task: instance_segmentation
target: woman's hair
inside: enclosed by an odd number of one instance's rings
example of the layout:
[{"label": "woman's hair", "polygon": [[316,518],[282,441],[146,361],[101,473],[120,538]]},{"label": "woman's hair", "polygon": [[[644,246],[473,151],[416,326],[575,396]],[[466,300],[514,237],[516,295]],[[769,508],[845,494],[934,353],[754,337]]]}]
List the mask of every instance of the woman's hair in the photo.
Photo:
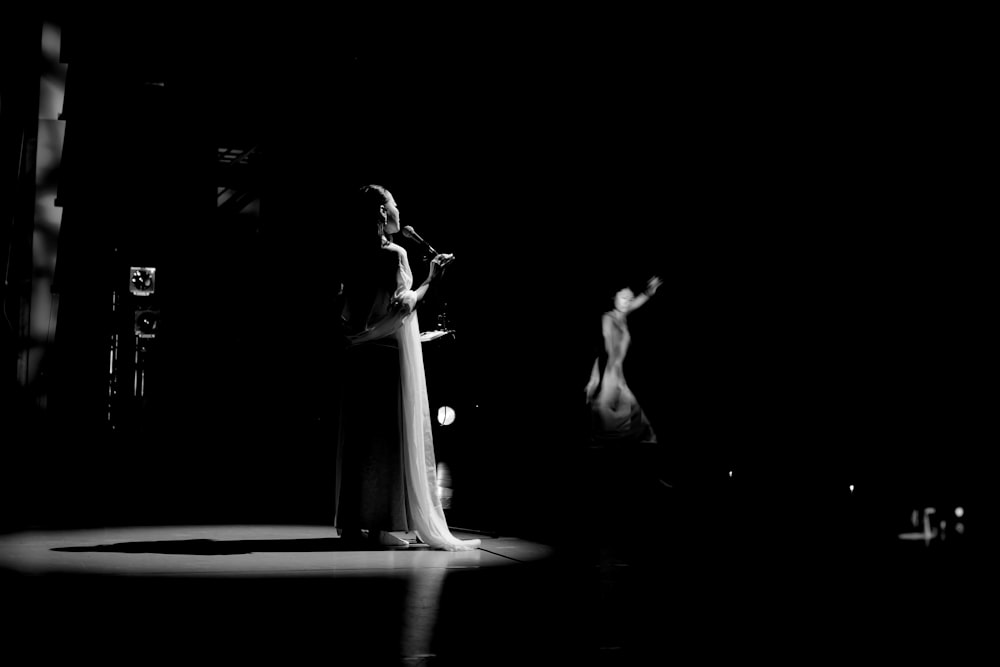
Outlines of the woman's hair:
[{"label": "woman's hair", "polygon": [[388,192],[383,186],[375,184],[368,184],[360,188],[358,192],[357,208],[357,212],[363,215],[367,212],[377,211],[379,207],[387,203],[389,199]]},{"label": "woman's hair", "polygon": [[626,281],[620,281],[613,284],[609,283],[602,292],[603,296],[601,306],[604,313],[613,308],[616,302],[617,297],[620,292],[627,289],[631,291],[634,296],[638,295],[641,290],[636,290],[633,284]]},{"label": "woman's hair", "polygon": [[379,207],[387,203],[390,195],[382,185],[370,184],[361,187],[354,193],[345,222],[341,229],[338,258],[339,268],[345,290],[355,290],[370,291],[386,275],[392,275],[391,270],[386,271],[384,264],[392,258],[379,256],[384,241],[380,223],[382,219],[378,214]]},{"label": "woman's hair", "polygon": [[380,227],[379,207],[387,203],[389,199],[388,191],[381,185],[370,184],[361,187],[355,193],[350,203],[346,224],[342,228],[342,237],[345,259],[350,260],[381,248],[382,238]]}]

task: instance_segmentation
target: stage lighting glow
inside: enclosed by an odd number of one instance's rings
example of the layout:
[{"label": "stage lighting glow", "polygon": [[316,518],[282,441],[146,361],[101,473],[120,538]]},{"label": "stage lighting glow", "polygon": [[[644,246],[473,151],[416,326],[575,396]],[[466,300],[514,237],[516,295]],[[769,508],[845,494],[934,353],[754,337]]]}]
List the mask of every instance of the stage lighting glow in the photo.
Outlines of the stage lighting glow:
[{"label": "stage lighting glow", "polygon": [[960,518],[964,516],[964,508],[960,506],[955,508],[955,513],[956,517]]},{"label": "stage lighting glow", "polygon": [[130,291],[133,295],[140,296],[151,296],[155,291],[155,275],[156,269],[153,267],[131,267],[130,272]]},{"label": "stage lighting glow", "polygon": [[444,462],[439,462],[437,466],[437,493],[443,509],[450,509],[452,498],[452,482],[450,470]]},{"label": "stage lighting glow", "polygon": [[851,493],[853,493],[855,488],[856,487],[852,484],[848,486]]},{"label": "stage lighting glow", "polygon": [[155,338],[158,324],[159,314],[156,310],[142,310],[135,313],[135,335],[140,338]]},{"label": "stage lighting glow", "polygon": [[729,477],[731,478],[733,475],[733,471],[729,471],[728,474]]},{"label": "stage lighting glow", "polygon": [[438,411],[437,419],[440,425],[447,426],[453,423],[455,419],[455,412],[450,406],[441,406]]}]

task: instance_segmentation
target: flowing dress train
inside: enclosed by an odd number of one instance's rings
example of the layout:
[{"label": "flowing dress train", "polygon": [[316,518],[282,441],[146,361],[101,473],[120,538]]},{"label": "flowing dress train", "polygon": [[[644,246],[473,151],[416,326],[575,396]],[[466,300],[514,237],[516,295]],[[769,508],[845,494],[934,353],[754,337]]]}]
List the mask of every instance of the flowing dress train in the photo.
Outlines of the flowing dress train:
[{"label": "flowing dress train", "polygon": [[591,437],[596,444],[624,441],[655,444],[657,440],[651,424],[641,408],[635,396],[629,388],[624,375],[624,362],[631,338],[625,318],[618,319],[609,313],[603,317],[604,347],[593,365],[588,398],[592,419]]},{"label": "flowing dress train", "polygon": [[363,326],[348,326],[352,347],[346,351],[343,395],[338,443],[335,526],[379,530],[414,531],[422,542],[436,549],[454,551],[476,549],[482,540],[460,540],[450,532],[439,496],[431,420],[412,277],[405,249],[391,242],[383,248],[381,258],[389,258],[386,270],[395,273],[383,288],[376,287],[371,303],[363,296],[360,303],[349,294],[345,302],[344,320],[348,322],[363,320]]}]

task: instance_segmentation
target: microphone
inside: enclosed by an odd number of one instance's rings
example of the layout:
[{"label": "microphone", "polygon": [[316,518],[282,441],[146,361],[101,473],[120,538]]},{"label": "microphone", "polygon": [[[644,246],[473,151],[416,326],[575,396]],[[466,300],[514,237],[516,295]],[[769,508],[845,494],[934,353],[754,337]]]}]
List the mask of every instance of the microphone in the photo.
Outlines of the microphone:
[{"label": "microphone", "polygon": [[400,229],[403,236],[415,241],[424,247],[432,255],[440,254],[435,249],[416,232],[412,226],[405,226]]}]

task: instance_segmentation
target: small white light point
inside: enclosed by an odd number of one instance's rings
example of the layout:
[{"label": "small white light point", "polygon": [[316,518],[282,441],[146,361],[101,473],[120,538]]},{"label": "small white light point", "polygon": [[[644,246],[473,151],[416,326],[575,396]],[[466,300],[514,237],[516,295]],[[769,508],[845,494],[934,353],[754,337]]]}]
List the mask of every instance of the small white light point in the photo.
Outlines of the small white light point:
[{"label": "small white light point", "polygon": [[848,486],[851,493],[853,493],[855,488],[856,487],[852,484]]},{"label": "small white light point", "polygon": [[437,417],[439,423],[443,426],[447,426],[453,423],[455,419],[455,411],[450,406],[443,406],[439,408]]},{"label": "small white light point", "polygon": [[960,506],[955,508],[955,513],[956,517],[960,518],[964,516],[964,508]]},{"label": "small white light point", "polygon": [[729,477],[731,478],[733,475],[733,471],[729,471],[728,474]]}]

